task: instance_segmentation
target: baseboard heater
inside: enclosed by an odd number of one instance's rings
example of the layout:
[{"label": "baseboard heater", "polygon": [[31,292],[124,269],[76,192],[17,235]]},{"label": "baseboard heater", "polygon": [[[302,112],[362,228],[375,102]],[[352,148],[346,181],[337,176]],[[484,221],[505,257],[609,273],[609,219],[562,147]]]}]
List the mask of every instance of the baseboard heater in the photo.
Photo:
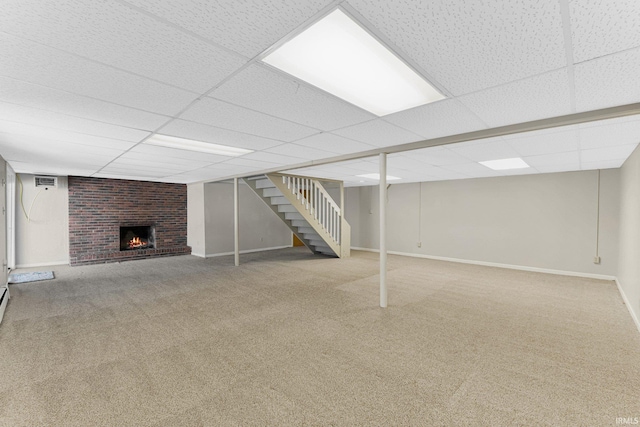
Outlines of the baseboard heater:
[{"label": "baseboard heater", "polygon": [[0,295],[1,293],[0,300],[0,322],[1,324],[4,314],[8,301],[9,298],[8,289],[5,287],[1,288],[0,289]]}]

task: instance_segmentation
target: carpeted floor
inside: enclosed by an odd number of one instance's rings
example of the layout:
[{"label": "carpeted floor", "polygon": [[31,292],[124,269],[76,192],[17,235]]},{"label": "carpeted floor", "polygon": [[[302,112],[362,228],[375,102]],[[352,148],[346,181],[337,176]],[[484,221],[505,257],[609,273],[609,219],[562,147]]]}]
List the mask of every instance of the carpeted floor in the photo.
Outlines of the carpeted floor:
[{"label": "carpeted floor", "polygon": [[12,297],[0,330],[0,426],[199,426],[292,425],[535,426],[615,426],[617,417],[640,417],[640,337],[613,282],[389,256],[389,309],[378,309],[377,254],[357,252],[345,260],[313,257],[303,247],[242,256],[242,266],[234,268],[232,257],[205,259],[188,256],[95,266],[55,268],[56,280],[11,286]]}]

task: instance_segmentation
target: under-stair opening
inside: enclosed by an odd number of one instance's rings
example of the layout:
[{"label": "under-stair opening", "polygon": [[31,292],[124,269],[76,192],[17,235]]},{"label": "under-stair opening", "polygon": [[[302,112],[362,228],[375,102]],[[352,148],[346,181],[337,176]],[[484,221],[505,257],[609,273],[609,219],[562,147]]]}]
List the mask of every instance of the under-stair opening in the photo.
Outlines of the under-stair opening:
[{"label": "under-stair opening", "polygon": [[[344,198],[344,189],[342,183],[338,181],[332,181],[328,184],[332,191],[327,190],[321,181],[315,178],[281,174],[270,174],[244,179],[245,183],[282,219],[292,231],[296,239],[315,253],[336,257],[350,256],[350,227],[344,219],[341,208]],[[339,205],[334,199],[341,200]]]}]

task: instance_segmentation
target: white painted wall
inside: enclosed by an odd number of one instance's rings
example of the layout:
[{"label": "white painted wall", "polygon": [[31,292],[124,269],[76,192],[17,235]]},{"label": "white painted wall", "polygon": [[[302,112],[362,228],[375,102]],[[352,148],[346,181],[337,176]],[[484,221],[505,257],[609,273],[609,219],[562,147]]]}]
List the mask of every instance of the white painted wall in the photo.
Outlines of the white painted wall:
[{"label": "white painted wall", "polygon": [[192,248],[192,254],[197,256],[204,257],[206,253],[205,243],[205,212],[204,183],[187,184],[187,245]]},{"label": "white painted wall", "polygon": [[[255,195],[247,185],[241,182],[239,186],[240,232],[240,251],[249,251],[288,246],[292,246],[292,234],[290,230],[271,210],[259,197]],[[224,183],[211,183],[204,185],[204,204],[206,255],[211,256],[232,253],[234,249],[233,224],[233,185]]]},{"label": "white painted wall", "polygon": [[[575,172],[391,185],[388,193],[388,250],[403,253],[589,274],[615,276],[618,268],[618,221],[620,196],[619,191],[619,169],[601,171],[600,235],[599,248],[601,264],[595,264],[598,193],[597,189],[598,171]],[[347,189],[346,216],[352,228],[352,246],[377,250],[379,241],[378,186]]]},{"label": "white painted wall", "polygon": [[67,177],[58,177],[58,187],[45,190],[35,187],[34,175],[18,174],[20,180],[17,184],[16,199],[16,225],[15,229],[16,241],[16,268],[26,267],[65,264],[69,263],[69,242],[68,183]]},{"label": "white painted wall", "polygon": [[620,253],[618,269],[618,281],[627,305],[639,329],[640,329],[640,208],[640,148],[636,149],[620,169],[621,175],[620,179],[621,203],[619,220],[620,232]]}]

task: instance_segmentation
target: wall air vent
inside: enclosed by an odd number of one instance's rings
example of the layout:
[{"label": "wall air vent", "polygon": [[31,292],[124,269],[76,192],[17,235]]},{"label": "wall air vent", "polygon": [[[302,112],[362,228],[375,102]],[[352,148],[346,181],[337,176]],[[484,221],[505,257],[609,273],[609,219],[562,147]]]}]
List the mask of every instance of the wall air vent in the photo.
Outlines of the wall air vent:
[{"label": "wall air vent", "polygon": [[57,187],[57,177],[49,176],[35,176],[35,187],[40,187],[53,188]]}]

